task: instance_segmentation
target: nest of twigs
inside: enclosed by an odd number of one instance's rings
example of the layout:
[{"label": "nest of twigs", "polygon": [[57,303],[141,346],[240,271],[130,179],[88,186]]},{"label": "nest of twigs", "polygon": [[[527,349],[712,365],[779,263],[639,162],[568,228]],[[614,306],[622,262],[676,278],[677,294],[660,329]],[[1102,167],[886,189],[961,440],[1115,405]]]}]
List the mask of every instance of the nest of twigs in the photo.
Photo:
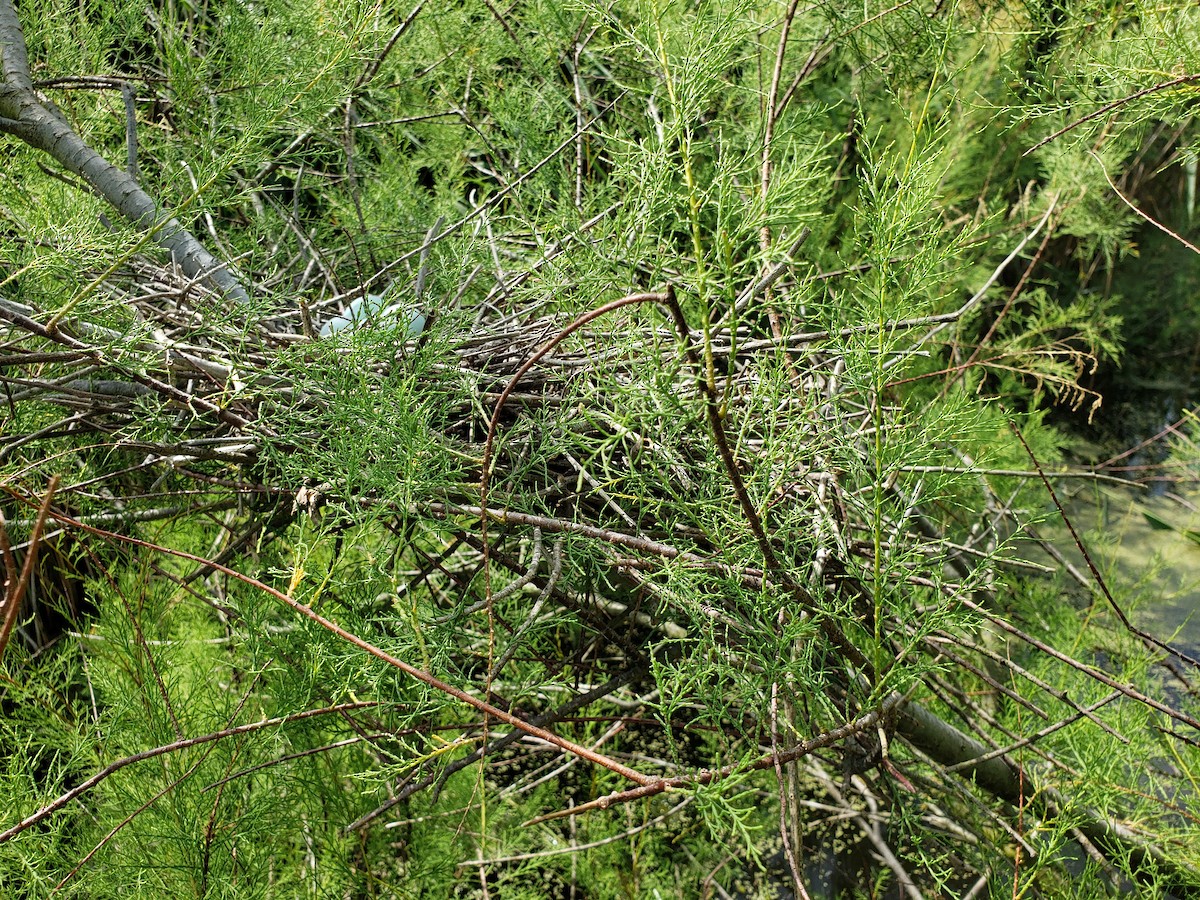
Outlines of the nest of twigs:
[{"label": "nest of twigs", "polygon": [[[120,298],[124,330],[2,302],[7,325],[0,363],[10,422],[36,421],[38,427],[3,437],[3,456],[32,460],[53,447],[62,481],[38,517],[9,503],[9,516],[38,522],[39,533],[17,550],[51,559],[49,541],[92,534],[115,546],[142,545],[149,523],[221,517],[218,546],[171,577],[202,593],[257,556],[302,518],[396,557],[404,576],[380,609],[408,602],[463,652],[456,685],[387,653],[370,634],[340,630],[334,614],[244,570],[238,576],[366,652],[475,711],[457,727],[490,738],[462,754],[412,763],[387,800],[348,827],[373,828],[414,793],[443,785],[452,774],[484,760],[498,789],[520,791],[546,770],[546,749],[608,769],[629,785],[601,798],[563,782],[572,803],[547,812],[542,821],[678,790],[698,790],[756,769],[775,773],[779,786],[781,851],[794,874],[820,841],[826,817],[848,817],[856,846],[914,888],[921,880],[893,850],[889,818],[914,810],[964,890],[996,876],[984,853],[962,850],[962,831],[1028,806],[1036,782],[1036,814],[1047,819],[1076,808],[1054,784],[1077,778],[1075,767],[1041,747],[1041,739],[1080,721],[1122,739],[1096,712],[1114,703],[1149,706],[1177,724],[1198,727],[1189,715],[1114,679],[1094,663],[1059,653],[1005,618],[991,591],[1003,566],[995,550],[1017,528],[1011,507],[981,480],[992,516],[988,527],[951,538],[938,511],[895,483],[887,487],[908,504],[907,517],[889,519],[887,542],[909,546],[910,572],[890,575],[909,604],[884,603],[866,579],[881,546],[864,517],[863,485],[820,453],[833,436],[869,469],[873,401],[841,388],[839,346],[826,331],[755,337],[746,329],[692,330],[673,292],[633,294],[574,319],[541,309],[434,310],[429,330],[416,337],[381,319],[331,339],[316,333],[354,294],[244,322],[222,297],[176,271],[141,261],[110,291]],[[294,481],[276,462],[331,440],[328,422],[353,431],[356,418],[337,415],[338,394],[297,380],[295,363],[310,351],[318,365],[352,366],[367,394],[412,369],[414,398],[429,383],[444,393],[428,442],[460,460],[455,480],[406,501],[320,476]],[[96,550],[80,550],[73,571],[19,573],[20,552],[10,559],[10,612],[21,584],[16,631],[35,653],[64,634],[86,631],[76,586],[99,572]],[[806,418],[816,449],[785,460],[759,454],[756,359],[787,353],[796,397],[791,414]],[[744,685],[711,710],[698,687],[662,702],[662,669],[679,668],[698,647],[761,686],[757,701],[745,702]],[[1137,866],[1165,866],[1187,884],[1188,866],[1102,814],[1078,818],[1070,834],[1098,860],[1130,853]],[[609,754],[574,742],[572,725],[584,709],[601,710],[615,728],[662,730],[667,750]],[[1016,661],[1031,652],[1083,673],[1104,689],[1098,702],[1081,702]],[[622,405],[638,385],[654,379],[680,402],[631,419]],[[805,685],[763,667],[767,639],[804,659]],[[1009,731],[997,706],[1015,705],[1041,721],[1034,737]],[[659,480],[658,496],[630,496],[627,473],[651,469]],[[541,686],[506,682],[514,661],[547,674]],[[724,503],[715,529],[679,509]],[[743,293],[747,303],[788,272],[783,263]],[[916,674],[877,691],[902,656]],[[360,727],[386,737],[388,722],[363,712]],[[562,620],[571,622],[572,639],[545,639]],[[29,480],[8,489],[37,505]],[[951,316],[900,324],[935,329]],[[804,535],[786,533],[797,521],[811,523]],[[98,474],[96,458],[122,462]],[[293,426],[281,434],[279,408]],[[776,487],[763,495],[761,471]],[[1157,653],[1166,646],[1137,633]],[[579,458],[588,445],[607,450]]]}]

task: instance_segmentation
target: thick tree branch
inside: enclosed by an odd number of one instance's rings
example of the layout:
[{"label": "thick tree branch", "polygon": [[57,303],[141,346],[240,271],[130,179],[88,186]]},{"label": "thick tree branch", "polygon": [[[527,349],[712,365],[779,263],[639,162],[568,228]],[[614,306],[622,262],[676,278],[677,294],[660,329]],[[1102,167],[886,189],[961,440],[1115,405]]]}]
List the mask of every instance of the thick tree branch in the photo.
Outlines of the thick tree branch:
[{"label": "thick tree branch", "polygon": [[226,264],[211,254],[177,219],[164,209],[126,172],[110,163],[91,147],[49,106],[41,100],[33,89],[23,33],[12,0],[0,0],[0,53],[4,80],[0,87],[0,131],[12,134],[31,146],[48,154],[68,170],[81,178],[126,218],[147,231],[153,240],[166,250],[189,278],[204,279],[216,290],[239,303],[249,303],[249,296]]}]

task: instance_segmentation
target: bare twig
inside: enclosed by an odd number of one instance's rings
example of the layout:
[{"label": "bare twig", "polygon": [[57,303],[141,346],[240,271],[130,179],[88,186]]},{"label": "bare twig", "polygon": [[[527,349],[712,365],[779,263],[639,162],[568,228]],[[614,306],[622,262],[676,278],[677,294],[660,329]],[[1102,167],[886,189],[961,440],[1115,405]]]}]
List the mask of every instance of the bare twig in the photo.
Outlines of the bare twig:
[{"label": "bare twig", "polygon": [[327,714],[339,714],[345,711],[379,706],[378,701],[360,701],[296,713],[234,727],[204,735],[176,741],[127,756],[110,764],[21,821],[0,833],[0,844],[4,843],[49,817],[95,787],[110,776],[133,764],[238,735],[246,734]]},{"label": "bare twig", "polygon": [[1056,131],[1025,151],[1022,155],[1027,156],[1059,137],[1088,122],[1105,115],[1115,109],[1149,95],[1181,85],[1200,81],[1200,72],[1181,76],[1140,90],[1104,105],[1093,112],[1078,119]]},{"label": "bare twig", "polygon": [[1117,196],[1128,208],[1145,221],[1194,253],[1200,254],[1200,248],[1187,240],[1179,234],[1143,211],[1119,189],[1109,174],[1101,158],[1093,150],[1090,154],[1100,167],[1106,181]]},{"label": "bare twig", "polygon": [[[1125,629],[1136,636],[1148,645],[1164,651],[1185,663],[1200,668],[1200,660],[1138,628],[1131,622],[1110,591],[1106,580],[1095,563],[1059,499],[1056,491],[1048,478],[1043,475],[1042,481],[1062,520],[1066,526],[1078,550],[1082,554],[1097,587]],[[1010,420],[1010,427],[1018,438],[1035,468],[1041,472],[1040,464],[1016,423]]]}]

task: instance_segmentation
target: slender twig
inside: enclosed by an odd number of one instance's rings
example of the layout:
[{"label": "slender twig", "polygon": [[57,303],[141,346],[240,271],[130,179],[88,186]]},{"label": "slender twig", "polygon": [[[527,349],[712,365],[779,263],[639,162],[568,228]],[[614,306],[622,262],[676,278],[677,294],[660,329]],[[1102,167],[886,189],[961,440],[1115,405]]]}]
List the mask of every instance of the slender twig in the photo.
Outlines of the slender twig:
[{"label": "slender twig", "polygon": [[980,288],[960,308],[943,320],[919,342],[924,343],[952,323],[960,321],[982,300],[993,285],[1012,262],[1016,259],[1027,244],[1037,235],[1050,219],[1055,207],[1054,203],[1051,203],[1041,218],[1030,232],[1024,235],[1017,245],[993,271]]},{"label": "slender twig", "polygon": [[1086,716],[1090,718],[1093,713],[1121,695],[1119,691],[1112,691],[1103,698],[1071,715],[1052,724],[1031,735],[977,757],[948,766],[945,771],[951,773],[964,769],[971,768],[985,761],[1005,756],[1019,749],[1029,746]]},{"label": "slender twig", "polygon": [[658,304],[667,302],[668,293],[640,293],[626,296],[605,304],[582,315],[565,327],[526,360],[508,382],[494,406],[484,446],[480,480],[480,511],[481,535],[484,541],[486,558],[486,544],[487,524],[489,517],[486,513],[491,471],[491,465],[500,419],[507,401],[521,380],[537,363],[571,335],[596,319],[623,307],[639,304],[653,303]]},{"label": "slender twig", "polygon": [[765,561],[765,572],[786,587],[802,607],[816,616],[819,626],[826,637],[873,681],[875,675],[874,668],[862,652],[821,609],[809,592],[792,578],[780,562],[757,509],[743,479],[740,466],[730,445],[724,422],[724,413],[710,373],[708,377],[690,340],[691,335],[681,308],[676,300],[673,287],[668,287],[665,306],[670,310],[690,364],[694,369],[696,387],[703,399],[710,431],[745,520]]},{"label": "slender twig", "polygon": [[[209,757],[218,744],[214,741],[207,746],[193,765],[179,777],[173,779],[165,786],[136,808],[108,832],[56,885],[52,895],[57,894],[77,873],[125,827],[139,815],[194,774]],[[227,719],[227,727],[239,716],[264,670],[260,669],[242,695],[235,709]],[[214,805],[207,832],[210,836],[212,832],[212,818],[216,813],[216,803]]]},{"label": "slender twig", "polygon": [[50,896],[58,894],[65,885],[80,872],[93,857],[111,842],[113,838],[136,818],[156,803],[161,798],[177,788],[200,768],[207,758],[207,754],[199,759],[181,775],[172,779],[168,783],[133,810],[107,832],[94,847],[78,860],[71,870],[58,881]]},{"label": "slender twig", "polygon": [[393,50],[401,36],[407,31],[423,8],[425,0],[420,0],[408,15],[399,24],[394,30],[380,52],[374,55],[370,62],[364,69],[357,79],[354,90],[360,90],[370,83],[378,73],[383,63]]},{"label": "slender twig", "polygon": [[1106,672],[1084,663],[1056,649],[991,612],[983,606],[965,598],[958,598],[963,606],[986,618],[997,627],[1009,633],[1043,653],[1120,692],[1130,698],[1193,728],[1200,730],[1200,719],[1147,695],[1133,686],[1121,683]]},{"label": "slender twig", "polygon": [[1181,85],[1200,81],[1200,73],[1194,73],[1185,75],[1148,87],[1113,101],[1063,127],[1046,137],[1024,152],[1022,156],[1027,156],[1059,137],[1086,123],[1102,116],[1115,109],[1154,93]]},{"label": "slender twig", "polygon": [[288,595],[256,579],[225,566],[184,551],[89,526],[61,513],[52,513],[53,518],[65,524],[107,539],[166,554],[208,566],[270,596],[331,633],[411,677],[485,714],[569,752],[580,756],[638,784],[648,784],[654,780],[611,759],[601,756],[478,698],[392,655],[316,612]]},{"label": "slender twig", "polygon": [[[986,333],[973,350],[969,358],[960,366],[954,367],[955,378],[948,379],[941,391],[944,397],[952,385],[970,368],[976,363],[985,346],[989,344],[1034,271],[1054,234],[1054,223],[1049,223],[1040,244],[1032,259],[1025,268],[1018,282],[1009,293],[1004,305],[991,322]],[[1058,201],[1058,193],[1050,196],[1047,213],[1052,212]]]},{"label": "slender twig", "polygon": [[[625,306],[650,303],[663,305],[671,315],[688,361],[695,371],[695,382],[702,397],[710,431],[744,517],[766,562],[767,571],[792,593],[802,607],[815,615],[824,634],[856,665],[874,677],[873,668],[865,656],[821,609],[806,589],[792,578],[780,563],[744,480],[726,433],[719,398],[691,342],[691,332],[671,285],[665,293],[644,293],[628,295],[605,304],[578,317],[528,358],[508,382],[494,408],[489,424],[482,459],[480,484],[481,510],[486,509],[494,447],[500,418],[507,400],[526,373],[565,339],[592,321]],[[489,516],[481,513],[480,522],[485,559],[485,590],[490,596],[490,581],[487,574],[487,525]]]},{"label": "slender twig", "polygon": [[488,673],[487,679],[489,683],[498,678],[501,671],[513,657],[520,646],[520,640],[537,619],[544,605],[553,592],[561,576],[563,564],[563,546],[564,540],[561,536],[554,546],[551,556],[551,569],[549,576],[525,619],[512,635],[507,648],[496,661]]},{"label": "slender twig", "polygon": [[[1110,591],[1106,580],[1100,571],[1075,528],[1073,522],[1060,501],[1057,493],[1049,479],[1042,474],[1042,481],[1063,522],[1066,526],[1077,548],[1080,552],[1094,579],[1095,584],[1125,629],[1135,635],[1145,643],[1168,653],[1185,663],[1200,668],[1200,660],[1138,628],[1131,622]],[[1025,450],[1035,468],[1041,473],[1041,465],[1014,420],[1009,421],[1010,426]]]},{"label": "slender twig", "polygon": [[1069,707],[1076,713],[1087,718],[1100,728],[1122,743],[1129,744],[1130,740],[1099,718],[1095,716],[1072,700],[1067,692],[1056,687],[1020,665],[1007,656],[971,641],[961,636],[944,631],[936,631],[926,640],[944,639],[955,643],[981,655],[1006,668],[1052,696]]},{"label": "slender twig", "polygon": [[200,736],[176,741],[127,756],[110,764],[21,821],[0,833],[0,844],[4,843],[42,821],[92,789],[110,776],[133,764],[238,735],[250,733],[327,714],[338,714],[350,710],[369,708],[380,705],[378,701],[358,701],[319,709],[309,710],[230,728]]},{"label": "slender twig", "polygon": [[1145,221],[1170,237],[1194,253],[1200,254],[1200,248],[1187,240],[1179,234],[1143,211],[1119,189],[1110,176],[1101,158],[1093,150],[1090,154],[1100,167],[1107,183],[1120,200],[1132,211]]}]

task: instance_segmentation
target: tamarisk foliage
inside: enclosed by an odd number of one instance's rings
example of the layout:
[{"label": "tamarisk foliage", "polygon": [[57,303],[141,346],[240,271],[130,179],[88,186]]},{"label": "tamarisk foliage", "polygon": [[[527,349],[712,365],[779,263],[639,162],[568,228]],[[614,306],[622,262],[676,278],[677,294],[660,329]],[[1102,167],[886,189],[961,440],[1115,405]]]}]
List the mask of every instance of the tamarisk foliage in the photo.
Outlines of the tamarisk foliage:
[{"label": "tamarisk foliage", "polygon": [[1097,565],[1074,567],[1036,531],[1072,483],[1110,476],[1066,468],[1050,412],[1085,418],[1102,403],[1091,374],[1120,357],[1125,300],[1107,289],[1138,237],[1194,179],[1198,14],[1191,4],[839,2],[457,4],[99,3],[69,11],[45,0],[1,1],[0,339],[3,610],[0,878],[6,896],[778,896],[1096,896],[1133,886],[1187,897],[1200,892],[1194,658],[1137,625]]}]

